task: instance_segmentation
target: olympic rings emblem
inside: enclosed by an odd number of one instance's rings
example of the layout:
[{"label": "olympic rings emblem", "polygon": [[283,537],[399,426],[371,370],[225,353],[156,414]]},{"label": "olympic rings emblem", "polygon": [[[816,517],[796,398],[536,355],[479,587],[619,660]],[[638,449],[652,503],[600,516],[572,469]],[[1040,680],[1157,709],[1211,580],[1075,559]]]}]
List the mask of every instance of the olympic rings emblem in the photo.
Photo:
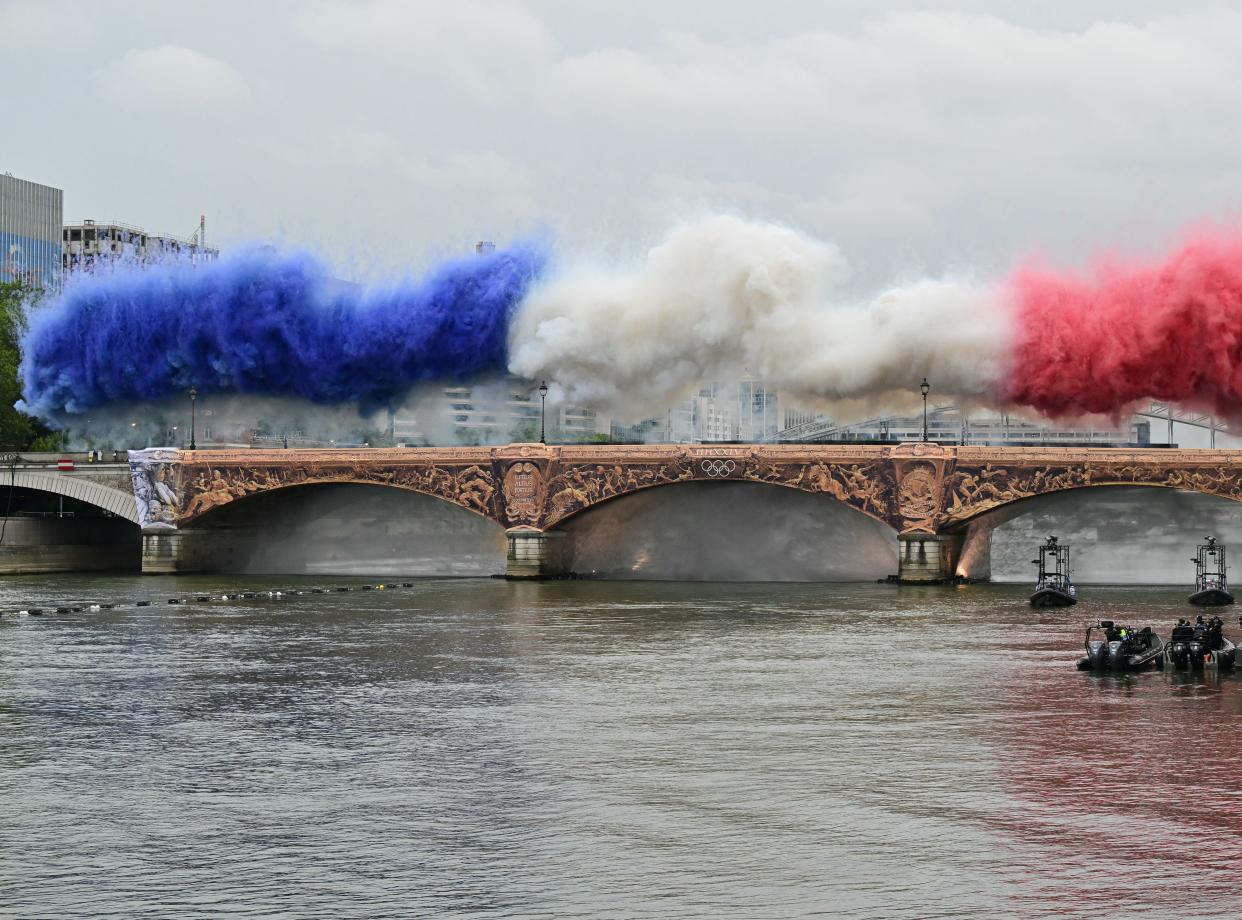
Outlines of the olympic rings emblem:
[{"label": "olympic rings emblem", "polygon": [[729,476],[736,470],[736,465],[734,461],[730,459],[720,459],[714,458],[700,461],[700,467],[702,471],[706,476],[714,478],[724,478]]}]

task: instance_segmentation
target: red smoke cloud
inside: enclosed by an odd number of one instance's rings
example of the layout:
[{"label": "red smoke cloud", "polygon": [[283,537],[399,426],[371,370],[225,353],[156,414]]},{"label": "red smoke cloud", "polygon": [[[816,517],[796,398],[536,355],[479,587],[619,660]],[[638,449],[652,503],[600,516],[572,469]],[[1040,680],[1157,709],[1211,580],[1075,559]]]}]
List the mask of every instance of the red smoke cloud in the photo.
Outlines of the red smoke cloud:
[{"label": "red smoke cloud", "polygon": [[1017,338],[1005,397],[1053,417],[1095,413],[1117,415],[1136,402],[1152,398],[1213,411],[1222,417],[1242,417],[1242,233],[1228,234],[1199,234],[1164,261],[1149,265],[1109,263],[1098,265],[1091,277],[1068,276],[1035,269],[1021,269],[1010,279],[1009,290],[1015,308]]}]

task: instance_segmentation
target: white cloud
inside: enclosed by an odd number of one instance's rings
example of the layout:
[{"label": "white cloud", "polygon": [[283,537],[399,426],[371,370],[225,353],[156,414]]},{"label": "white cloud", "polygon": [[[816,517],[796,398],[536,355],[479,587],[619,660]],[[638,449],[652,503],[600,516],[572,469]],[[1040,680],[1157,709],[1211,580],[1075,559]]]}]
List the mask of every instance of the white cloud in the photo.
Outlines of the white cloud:
[{"label": "white cloud", "polygon": [[[301,4],[218,3],[201,7],[144,0],[102,14],[61,5],[0,0],[0,29],[30,43],[0,57],[0,75],[14,91],[6,99],[9,120],[31,128],[6,139],[3,168],[66,187],[66,210],[176,226],[205,207],[220,240],[270,234],[379,253],[399,266],[409,251],[450,251],[479,234],[520,233],[535,220],[557,232],[561,247],[588,249],[597,258],[634,253],[678,220],[720,211],[793,226],[838,244],[849,257],[858,289],[883,286],[904,272],[975,269],[990,278],[1035,249],[1055,261],[1082,260],[1098,246],[1157,247],[1189,220],[1242,217],[1242,14],[1210,0],[1098,0],[1032,6],[1017,0],[921,0],[914,14],[904,0],[859,3],[635,0],[612,8],[569,1],[308,0]],[[229,112],[229,131],[171,131],[166,115]],[[129,154],[129,168],[117,173],[105,159],[83,163],[80,136]],[[86,36],[70,48],[56,39],[49,9]],[[75,81],[84,60],[103,69]],[[116,118],[122,105],[149,117]]]},{"label": "white cloud", "polygon": [[492,150],[455,150],[441,157],[429,157],[403,144],[394,137],[382,131],[357,131],[339,138],[336,145],[337,153],[349,166],[386,173],[401,181],[432,190],[444,192],[482,191],[523,192],[528,188],[530,179],[524,168]]},{"label": "white cloud", "polygon": [[101,97],[112,104],[128,107],[179,108],[189,112],[204,108],[220,108],[248,103],[250,91],[245,80],[239,72],[223,61],[188,48],[172,45],[163,45],[143,50],[132,50],[94,74],[95,89]]},{"label": "white cloud", "polygon": [[59,30],[59,23],[65,11],[59,10],[51,3],[28,0],[4,0],[0,5],[0,22],[3,22],[3,31],[6,46],[14,48],[30,44],[40,44],[56,38]]},{"label": "white cloud", "polygon": [[742,189],[741,202],[753,216],[786,221],[838,241],[862,264],[890,273],[898,256],[934,270],[976,262],[1002,269],[1034,248],[1078,259],[1091,247],[1111,244],[1116,235],[1169,238],[1180,221],[1242,205],[1242,133],[1232,128],[1242,116],[1242,60],[1233,50],[1242,39],[1242,13],[1211,9],[1132,22],[1104,21],[1069,29],[1020,24],[994,16],[944,12],[894,12],[844,28],[814,28],[794,34],[737,33],[708,39],[697,33],[659,33],[646,43],[604,44],[565,57],[543,74],[533,92],[552,132],[608,139],[596,147],[625,152],[610,163],[646,186],[644,172],[691,177],[715,192]]},{"label": "white cloud", "polygon": [[378,58],[391,69],[460,90],[479,103],[494,102],[521,90],[531,77],[553,62],[556,45],[546,24],[519,4],[476,0],[370,0],[361,4],[324,0],[306,9],[296,21],[305,36],[324,48],[352,52],[365,58]]},{"label": "white cloud", "polygon": [[1206,108],[1242,105],[1242,60],[1219,38],[1226,33],[1242,40],[1242,15],[1224,12],[1200,17],[1150,23],[1144,26],[1107,22],[1076,32],[1023,28],[992,17],[942,13],[901,13],[883,17],[856,33],[817,31],[773,38],[710,42],[685,34],[662,35],[653,49],[604,48],[562,59],[540,84],[540,97],[551,112],[575,119],[606,121],[636,136],[727,137],[751,147],[796,141],[846,151],[866,148],[887,156],[958,149],[967,141],[984,153],[1026,139],[1036,144],[1075,142],[1087,149],[1135,150],[1171,139],[1146,132],[1164,118],[1204,133]]}]

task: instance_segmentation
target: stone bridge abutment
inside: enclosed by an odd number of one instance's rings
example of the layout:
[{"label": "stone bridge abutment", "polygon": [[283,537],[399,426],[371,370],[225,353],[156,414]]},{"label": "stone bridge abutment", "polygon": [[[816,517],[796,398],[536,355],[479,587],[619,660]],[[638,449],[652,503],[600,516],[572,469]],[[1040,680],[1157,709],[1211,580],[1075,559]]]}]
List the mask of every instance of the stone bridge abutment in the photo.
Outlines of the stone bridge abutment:
[{"label": "stone bridge abutment", "polygon": [[218,510],[272,491],[301,485],[351,483],[385,486],[430,495],[488,519],[504,530],[508,546],[506,572],[515,579],[565,576],[572,567],[573,546],[562,527],[567,520],[598,505],[638,491],[696,481],[767,484],[825,496],[891,527],[898,541],[899,579],[913,583],[936,583],[960,574],[986,578],[989,536],[1001,511],[1039,494],[1104,485],[1144,485],[1198,491],[1242,501],[1242,451],[1145,449],[946,447],[926,442],[888,445],[566,445],[516,444],[503,447],[298,450],[189,451],[150,449],[129,454],[133,488],[144,539],[143,570],[150,573],[226,569],[235,564],[237,533],[204,526]]}]

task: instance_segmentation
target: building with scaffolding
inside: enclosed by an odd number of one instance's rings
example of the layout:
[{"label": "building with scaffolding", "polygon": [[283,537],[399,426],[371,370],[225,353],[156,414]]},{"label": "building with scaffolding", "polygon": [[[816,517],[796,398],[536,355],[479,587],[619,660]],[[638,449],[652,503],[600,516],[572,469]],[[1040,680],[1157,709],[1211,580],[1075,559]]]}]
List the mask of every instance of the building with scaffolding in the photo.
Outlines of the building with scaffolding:
[{"label": "building with scaffolding", "polygon": [[62,255],[61,266],[65,273],[82,270],[88,271],[101,264],[123,263],[147,265],[170,260],[183,260],[195,263],[213,261],[219,257],[219,250],[205,246],[205,219],[201,218],[198,229],[188,237],[151,233],[142,228],[114,221],[106,222],[87,220],[73,224],[65,224],[61,230]]}]

